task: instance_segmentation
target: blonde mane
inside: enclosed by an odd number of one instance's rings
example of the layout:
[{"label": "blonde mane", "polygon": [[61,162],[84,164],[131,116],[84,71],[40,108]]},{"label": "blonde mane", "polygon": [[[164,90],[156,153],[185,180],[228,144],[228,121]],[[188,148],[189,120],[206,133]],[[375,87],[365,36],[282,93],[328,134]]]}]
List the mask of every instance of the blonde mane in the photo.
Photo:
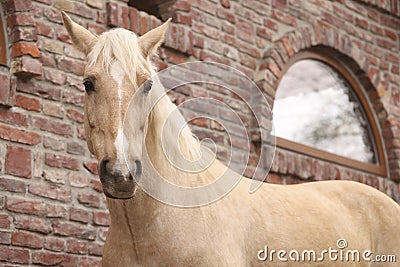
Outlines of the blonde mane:
[{"label": "blonde mane", "polygon": [[[151,76],[156,75],[156,71],[149,58],[147,59],[141,54],[138,42],[138,38],[135,33],[121,28],[116,28],[100,35],[97,42],[87,57],[88,63],[87,67],[91,67],[97,64],[99,60],[104,71],[108,74],[110,70],[110,66],[114,61],[118,61],[124,71],[135,88],[138,88],[137,79],[138,75]],[[170,100],[162,86],[152,89],[157,93],[152,93],[154,101],[158,101],[149,115],[150,120],[154,123],[158,123],[160,125],[149,125],[149,128],[162,127],[164,123],[173,110],[177,108]],[[186,158],[190,160],[198,159],[201,155],[198,139],[194,137],[189,127],[185,126],[182,130],[178,140],[180,147],[180,152]],[[166,125],[164,130],[173,132],[174,127],[180,127],[177,122],[182,122],[185,118],[178,112],[174,112],[175,119],[169,119],[170,125]],[[168,131],[164,136],[175,138]],[[159,98],[160,94],[163,97]]]}]

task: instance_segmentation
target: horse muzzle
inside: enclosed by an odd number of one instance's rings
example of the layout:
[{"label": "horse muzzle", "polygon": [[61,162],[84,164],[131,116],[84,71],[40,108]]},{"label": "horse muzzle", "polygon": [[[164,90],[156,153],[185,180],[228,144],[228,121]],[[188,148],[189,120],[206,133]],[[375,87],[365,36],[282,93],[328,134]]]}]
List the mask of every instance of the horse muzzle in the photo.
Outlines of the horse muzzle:
[{"label": "horse muzzle", "polygon": [[124,173],[117,169],[115,167],[108,159],[103,159],[99,164],[99,176],[103,187],[103,191],[106,196],[110,198],[119,199],[128,199],[132,198],[135,192],[136,187],[136,183],[135,179],[140,178],[142,171],[142,166],[140,161],[135,161],[135,167],[134,171],[134,177],[129,170]]}]

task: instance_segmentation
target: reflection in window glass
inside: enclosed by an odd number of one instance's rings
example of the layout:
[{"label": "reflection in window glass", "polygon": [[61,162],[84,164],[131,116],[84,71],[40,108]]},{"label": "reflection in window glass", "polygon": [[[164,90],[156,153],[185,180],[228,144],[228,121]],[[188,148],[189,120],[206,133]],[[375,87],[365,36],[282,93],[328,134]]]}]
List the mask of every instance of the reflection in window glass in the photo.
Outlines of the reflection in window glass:
[{"label": "reflection in window glass", "polygon": [[366,118],[349,85],[337,72],[327,65],[316,60],[301,60],[292,65],[282,78],[276,94],[273,111],[273,117],[276,136],[343,156],[364,162],[375,162],[373,151]]}]

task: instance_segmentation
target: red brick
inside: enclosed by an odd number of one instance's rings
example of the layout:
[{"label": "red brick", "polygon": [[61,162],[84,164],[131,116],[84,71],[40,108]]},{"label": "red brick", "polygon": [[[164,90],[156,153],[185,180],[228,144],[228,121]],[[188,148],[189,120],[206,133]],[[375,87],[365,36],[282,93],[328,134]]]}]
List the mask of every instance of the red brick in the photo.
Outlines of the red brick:
[{"label": "red brick", "polygon": [[16,97],[16,101],[15,105],[24,109],[31,111],[40,111],[40,100],[39,100],[35,98],[28,97],[23,95],[17,94]]},{"label": "red brick", "polygon": [[43,146],[46,148],[53,149],[51,150],[59,151],[64,150],[65,146],[65,144],[64,142],[54,138],[45,136],[43,138]]},{"label": "red brick", "polygon": [[15,228],[21,230],[25,230],[33,232],[36,232],[44,234],[49,234],[52,230],[50,221],[43,219],[34,217],[30,217],[26,216],[25,216],[18,215],[14,216],[14,224]]},{"label": "red brick", "polygon": [[133,31],[135,33],[139,32],[138,31],[138,16],[139,18],[138,10],[136,8],[130,7],[129,10],[129,15],[130,23],[129,30]]},{"label": "red brick", "polygon": [[41,142],[41,137],[39,134],[31,132],[24,131],[9,127],[5,125],[0,125],[0,138],[14,142],[23,143],[21,144],[35,145]]},{"label": "red brick", "polygon": [[101,258],[97,257],[83,256],[80,259],[80,266],[83,267],[100,267],[101,265]]},{"label": "red brick", "polygon": [[13,248],[11,248],[7,246],[0,246],[0,261],[3,261],[15,263],[28,264],[30,255],[29,254],[29,250],[25,249]]},{"label": "red brick", "polygon": [[34,248],[42,248],[43,244],[43,237],[37,234],[25,232],[13,232],[11,237],[11,241],[12,245],[25,247]]},{"label": "red brick", "polygon": [[45,36],[51,38],[55,37],[54,36],[54,31],[53,27],[48,24],[44,22],[38,21],[36,21],[36,27],[35,25],[36,33],[39,35]]},{"label": "red brick", "polygon": [[90,243],[89,246],[88,251],[89,249],[89,255],[102,256],[103,254],[103,246],[102,244],[94,243]]},{"label": "red brick", "polygon": [[100,9],[103,9],[104,3],[104,1],[102,0],[87,0],[86,2],[88,6]]},{"label": "red brick", "polygon": [[45,156],[45,164],[51,167],[62,168],[73,170],[78,170],[79,168],[79,161],[76,159],[68,156],[58,155],[50,153],[46,153]]},{"label": "red brick", "polygon": [[35,44],[27,43],[17,43],[13,45],[11,49],[11,57],[19,57],[25,55],[29,55],[35,58],[39,58],[40,56],[40,52],[38,48]]},{"label": "red brick", "polygon": [[90,19],[94,17],[94,13],[92,9],[86,5],[82,3],[63,0],[55,0],[54,3],[54,7],[58,9],[66,11],[66,12],[82,16],[83,17],[88,18]]},{"label": "red brick", "polygon": [[101,203],[100,197],[98,194],[82,192],[79,192],[78,195],[78,202],[82,204],[89,207],[96,207],[96,208],[100,207],[100,203]]},{"label": "red brick", "polygon": [[92,174],[97,175],[98,175],[98,166],[97,162],[90,162],[86,161],[85,163],[84,161],[84,167],[92,173]]},{"label": "red brick", "polygon": [[149,27],[149,15],[146,13],[142,11],[140,11],[139,14],[139,23],[140,21],[139,28],[139,35],[143,35],[144,34],[150,30]]},{"label": "red brick", "polygon": [[104,192],[103,191],[102,185],[100,181],[98,180],[100,179],[92,179],[90,182],[91,188],[92,188],[96,191],[100,193]]},{"label": "red brick", "polygon": [[42,112],[43,114],[58,118],[63,118],[64,113],[63,106],[60,105],[60,103],[54,102],[49,102],[43,101],[42,104]]},{"label": "red brick", "polygon": [[0,109],[0,122],[6,123],[8,124],[20,126],[25,126],[25,128],[28,124],[28,117],[24,114],[17,112],[18,111],[12,108],[10,109]]},{"label": "red brick", "polygon": [[17,11],[28,11],[32,9],[32,4],[31,0],[25,0],[27,1],[21,0],[8,0],[4,2],[3,6],[4,12],[9,13],[13,13]]},{"label": "red brick", "polygon": [[72,104],[79,107],[83,107],[84,105],[84,94],[80,93],[76,93],[69,91],[64,91],[63,100],[65,103]]},{"label": "red brick", "polygon": [[5,229],[9,229],[10,227],[10,218],[8,214],[3,214],[5,213],[1,214],[0,215],[0,228]]},{"label": "red brick", "polygon": [[81,155],[81,156],[85,154],[86,148],[86,144],[85,147],[80,144],[81,143],[76,142],[72,141],[74,142],[68,142],[67,145],[67,153],[75,155]]},{"label": "red brick", "polygon": [[75,221],[84,223],[88,223],[89,221],[89,213],[87,210],[79,208],[73,207],[72,207],[69,212],[70,212],[70,219],[71,221]]},{"label": "red brick", "polygon": [[33,117],[32,120],[33,127],[34,127],[41,130],[68,137],[69,136],[73,136],[74,131],[72,126],[68,124],[52,120],[46,119],[48,118],[37,117]]},{"label": "red brick", "polygon": [[251,43],[253,43],[255,39],[255,29],[253,25],[253,24],[246,20],[240,19],[239,19],[237,23],[237,34],[238,38],[244,41]]},{"label": "red brick", "polygon": [[77,223],[65,221],[54,221],[53,224],[54,233],[58,235],[65,236],[69,236],[76,237],[88,240],[94,240],[96,237],[96,230],[95,228]]},{"label": "red brick", "polygon": [[14,179],[11,179],[0,177],[0,190],[12,192],[23,193],[27,192],[26,191],[26,184],[22,181]]},{"label": "red brick", "polygon": [[[297,24],[296,19],[290,15],[287,14],[275,9],[272,9],[272,12],[271,17],[275,19],[284,24],[292,26],[296,26]],[[265,24],[265,19],[264,22]]]},{"label": "red brick", "polygon": [[27,78],[31,78],[37,76],[41,76],[42,74],[42,64],[39,60],[31,58],[25,57],[20,57],[22,58],[17,58],[12,61],[11,66],[11,72],[16,75],[20,77]]},{"label": "red brick", "polygon": [[108,226],[110,225],[111,221],[110,222],[110,217],[108,212],[100,211],[94,211],[93,214],[93,222],[95,225]]},{"label": "red brick", "polygon": [[47,204],[46,207],[46,216],[50,218],[66,218],[68,215],[68,211],[66,207],[62,205],[56,204]]},{"label": "red brick", "polygon": [[84,117],[83,112],[75,110],[76,109],[68,109],[67,112],[67,117],[74,121],[79,123],[83,123],[84,121]]},{"label": "red brick", "polygon": [[5,244],[10,245],[11,243],[11,233],[9,232],[0,231],[0,244]]},{"label": "red brick", "polygon": [[66,75],[62,72],[54,69],[45,69],[44,71],[45,79],[57,85],[63,85],[66,83],[67,79]]},{"label": "red brick", "polygon": [[29,191],[31,194],[41,196],[47,198],[58,200],[65,202],[70,202],[72,199],[72,195],[70,189],[64,187],[60,187],[53,185],[46,184],[40,183],[34,183],[29,186]]},{"label": "red brick", "polygon": [[107,26],[114,27],[120,26],[119,25],[119,17],[118,4],[114,3],[108,3],[106,4],[107,20]]},{"label": "red brick", "polygon": [[64,256],[65,255],[56,253],[44,251],[33,251],[32,254],[32,262],[33,264],[50,265],[60,265],[63,263],[64,259]]},{"label": "red brick", "polygon": [[6,207],[9,211],[28,214],[36,215],[41,216],[46,214],[46,206],[44,202],[39,200],[32,200],[24,198],[18,198],[16,197],[8,196],[6,202]]},{"label": "red brick", "polygon": [[61,91],[59,88],[49,87],[33,81],[23,81],[19,79],[17,81],[17,91],[23,92],[43,97],[44,98],[54,100],[60,100],[61,98]]},{"label": "red brick", "polygon": [[32,174],[32,158],[31,151],[21,147],[9,146],[11,145],[7,146],[7,150],[5,166],[5,173],[21,177],[30,178]]},{"label": "red brick", "polygon": [[79,188],[88,187],[90,183],[90,177],[87,175],[82,174],[78,173],[74,173],[69,176],[69,182],[72,187],[77,187]]},{"label": "red brick", "polygon": [[65,246],[65,240],[61,238],[53,237],[49,236],[45,238],[44,244],[44,248],[45,248],[48,250],[55,251],[59,252],[64,250]]},{"label": "red brick", "polygon": [[79,254],[87,254],[88,250],[88,243],[87,241],[83,241],[72,239],[68,239],[66,243],[66,251],[70,253]]},{"label": "red brick", "polygon": [[58,69],[66,72],[73,73],[79,76],[83,76],[84,71],[85,67],[86,64],[82,61],[80,61],[75,59],[65,58],[60,58],[58,61]]},{"label": "red brick", "polygon": [[11,36],[10,34],[9,38],[10,43],[16,43],[21,41],[30,42],[36,42],[37,40],[37,35],[33,27],[15,27],[11,32]]},{"label": "red brick", "polygon": [[225,8],[229,9],[231,6],[230,1],[228,0],[220,0],[221,5]]}]

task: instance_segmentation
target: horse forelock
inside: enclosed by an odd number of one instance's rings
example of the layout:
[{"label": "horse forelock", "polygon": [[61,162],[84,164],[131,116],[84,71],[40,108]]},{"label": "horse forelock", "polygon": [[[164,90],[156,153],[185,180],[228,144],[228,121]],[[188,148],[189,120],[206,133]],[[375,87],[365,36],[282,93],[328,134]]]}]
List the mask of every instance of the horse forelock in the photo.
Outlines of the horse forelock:
[{"label": "horse forelock", "polygon": [[108,75],[111,66],[114,61],[118,61],[127,76],[133,85],[137,87],[137,75],[143,75],[150,76],[153,72],[154,67],[152,65],[149,60],[143,57],[137,41],[138,38],[135,33],[121,28],[116,28],[104,33],[100,35],[97,42],[87,57],[87,68],[93,67],[101,60],[102,71],[106,72]]}]

